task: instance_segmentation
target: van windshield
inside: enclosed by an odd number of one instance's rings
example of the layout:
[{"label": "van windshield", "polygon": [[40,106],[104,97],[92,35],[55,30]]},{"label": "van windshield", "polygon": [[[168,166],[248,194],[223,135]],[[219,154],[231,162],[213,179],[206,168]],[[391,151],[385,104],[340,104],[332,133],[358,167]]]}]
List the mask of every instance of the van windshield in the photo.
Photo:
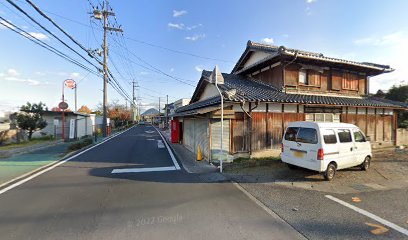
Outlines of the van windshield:
[{"label": "van windshield", "polygon": [[284,139],[288,141],[293,141],[303,143],[315,144],[318,142],[316,129],[311,128],[293,127],[289,127],[286,132],[285,134],[285,138]]}]

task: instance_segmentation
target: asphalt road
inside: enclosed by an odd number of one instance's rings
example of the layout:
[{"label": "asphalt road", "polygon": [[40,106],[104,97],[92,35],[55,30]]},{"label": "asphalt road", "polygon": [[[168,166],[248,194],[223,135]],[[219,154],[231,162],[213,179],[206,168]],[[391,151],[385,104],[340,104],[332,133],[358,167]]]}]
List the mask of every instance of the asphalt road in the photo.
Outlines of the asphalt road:
[{"label": "asphalt road", "polygon": [[113,169],[171,167],[175,166],[166,148],[159,147],[157,140],[161,140],[159,135],[151,126],[138,126],[98,146],[67,162],[0,195],[0,239],[135,239],[302,239],[303,237],[288,224],[277,217],[269,214],[250,199],[231,183],[223,182],[204,182],[199,175],[186,173],[183,169],[170,171],[111,174]]},{"label": "asphalt road", "polygon": [[[286,187],[273,184],[268,184],[240,183],[246,190],[261,201],[287,222],[309,239],[365,239],[369,240],[374,239],[408,239],[408,235],[402,233],[374,219],[353,210],[328,198],[326,193],[317,191]],[[335,198],[366,211],[403,228],[406,232],[408,228],[408,189],[394,189],[396,190],[366,192],[355,194],[330,194]]]}]

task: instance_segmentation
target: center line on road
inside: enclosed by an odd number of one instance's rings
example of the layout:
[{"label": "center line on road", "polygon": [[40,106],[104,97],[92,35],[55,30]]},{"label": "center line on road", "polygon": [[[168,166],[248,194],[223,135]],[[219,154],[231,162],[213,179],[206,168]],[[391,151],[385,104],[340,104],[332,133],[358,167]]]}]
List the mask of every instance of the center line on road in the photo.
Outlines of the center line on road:
[{"label": "center line on road", "polygon": [[325,197],[334,201],[357,212],[378,222],[395,230],[407,236],[408,236],[408,230],[397,225],[367,211],[357,207],[353,205],[334,197],[330,195],[325,195]]},{"label": "center line on road", "polygon": [[163,140],[157,140],[158,148],[164,148],[165,147],[162,141]]},{"label": "center line on road", "polygon": [[167,171],[171,171],[178,170],[173,166],[169,167],[161,167],[143,168],[132,168],[120,169],[116,169],[112,170],[111,174],[126,173],[133,173],[148,172],[152,172]]}]

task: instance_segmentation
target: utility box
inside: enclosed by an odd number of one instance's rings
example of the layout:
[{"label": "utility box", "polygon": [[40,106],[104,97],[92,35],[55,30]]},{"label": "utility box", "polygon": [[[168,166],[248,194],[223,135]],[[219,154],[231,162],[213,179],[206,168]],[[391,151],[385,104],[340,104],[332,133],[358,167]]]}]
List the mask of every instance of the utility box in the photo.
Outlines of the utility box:
[{"label": "utility box", "polygon": [[179,143],[180,141],[180,123],[178,119],[173,119],[175,120],[171,120],[171,142],[174,143]]}]

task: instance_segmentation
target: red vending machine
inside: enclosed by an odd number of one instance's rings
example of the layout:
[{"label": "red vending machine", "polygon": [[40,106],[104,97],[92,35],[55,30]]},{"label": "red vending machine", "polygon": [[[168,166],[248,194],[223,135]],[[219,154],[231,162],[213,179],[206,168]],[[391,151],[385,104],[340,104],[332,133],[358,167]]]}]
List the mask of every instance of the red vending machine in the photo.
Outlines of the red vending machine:
[{"label": "red vending machine", "polygon": [[175,120],[171,120],[171,142],[174,143],[179,143],[180,141],[180,124],[178,119],[173,119]]}]

